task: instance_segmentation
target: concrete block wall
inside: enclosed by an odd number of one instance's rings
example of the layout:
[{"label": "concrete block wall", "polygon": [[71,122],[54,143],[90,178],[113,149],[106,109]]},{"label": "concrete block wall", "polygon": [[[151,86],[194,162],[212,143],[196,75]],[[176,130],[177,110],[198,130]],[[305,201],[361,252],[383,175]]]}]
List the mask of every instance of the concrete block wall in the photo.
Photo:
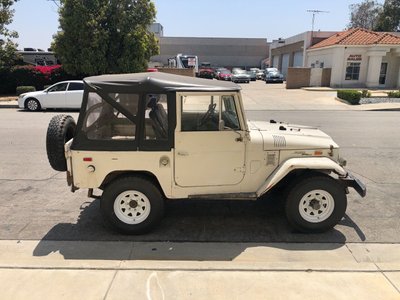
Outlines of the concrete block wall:
[{"label": "concrete block wall", "polygon": [[193,77],[195,77],[195,70],[193,69],[184,69],[170,68],[160,67],[156,69],[160,70],[158,71],[161,72],[178,75]]},{"label": "concrete block wall", "polygon": [[299,68],[295,67],[297,68],[288,68],[288,72],[286,78],[286,88],[289,89],[295,89],[303,87],[310,87],[311,68]]}]

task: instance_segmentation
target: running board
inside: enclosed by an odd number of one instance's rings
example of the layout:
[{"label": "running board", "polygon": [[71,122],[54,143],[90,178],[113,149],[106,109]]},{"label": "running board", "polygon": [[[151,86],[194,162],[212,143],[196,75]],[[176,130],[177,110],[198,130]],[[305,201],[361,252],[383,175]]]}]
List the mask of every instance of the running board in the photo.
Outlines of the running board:
[{"label": "running board", "polygon": [[257,196],[256,193],[228,193],[224,194],[207,194],[193,195],[189,195],[188,198],[196,199],[223,200],[257,200]]}]

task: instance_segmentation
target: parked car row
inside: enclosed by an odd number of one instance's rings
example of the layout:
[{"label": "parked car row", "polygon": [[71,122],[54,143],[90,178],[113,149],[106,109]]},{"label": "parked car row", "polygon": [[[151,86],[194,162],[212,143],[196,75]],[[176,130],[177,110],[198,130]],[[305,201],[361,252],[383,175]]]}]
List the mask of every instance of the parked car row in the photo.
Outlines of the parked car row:
[{"label": "parked car row", "polygon": [[232,81],[236,83],[249,83],[250,81],[263,80],[267,83],[283,83],[284,77],[277,68],[267,68],[263,70],[258,68],[251,68],[247,71],[240,68],[232,68],[232,70],[223,67],[213,68],[210,67],[200,68],[199,77],[204,78],[221,80],[228,81]]},{"label": "parked car row", "polygon": [[[49,87],[42,91],[29,92],[20,95],[18,99],[18,104],[20,108],[32,111],[37,111],[48,108],[79,109],[81,106],[83,94],[83,81],[72,80],[60,82]],[[227,81],[231,81],[235,83],[249,83],[250,81],[263,80],[267,83],[282,83],[284,80],[284,76],[275,68],[266,68],[264,71],[257,68],[252,68],[248,71],[238,68],[233,68],[231,72],[228,68],[216,68],[206,67],[199,70],[199,77]]]}]

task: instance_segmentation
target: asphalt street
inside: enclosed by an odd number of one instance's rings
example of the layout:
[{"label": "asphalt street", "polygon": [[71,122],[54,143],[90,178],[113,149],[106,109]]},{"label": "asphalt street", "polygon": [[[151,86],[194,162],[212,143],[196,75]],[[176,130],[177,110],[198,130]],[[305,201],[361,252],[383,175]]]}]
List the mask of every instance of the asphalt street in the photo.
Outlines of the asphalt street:
[{"label": "asphalt street", "polygon": [[[160,226],[150,234],[139,236],[126,236],[115,233],[104,227],[99,210],[99,200],[94,200],[86,197],[87,190],[80,190],[72,194],[66,184],[65,174],[52,170],[47,160],[45,146],[45,140],[47,125],[52,116],[60,112],[42,112],[34,113],[21,111],[17,109],[0,109],[0,208],[0,240],[67,240],[112,241],[241,242],[261,243],[280,242],[297,243],[301,242],[346,243],[400,243],[400,161],[399,157],[400,143],[400,111],[348,111],[342,110],[328,111],[297,111],[251,110],[247,111],[247,118],[255,120],[273,120],[317,126],[332,136],[341,147],[342,155],[348,162],[348,169],[360,178],[368,187],[367,197],[363,199],[353,190],[349,196],[349,202],[346,216],[335,229],[323,234],[310,235],[293,232],[286,221],[279,194],[273,194],[269,197],[255,202],[227,201],[175,201],[168,204],[165,216]],[[76,118],[78,112],[66,112]]]}]

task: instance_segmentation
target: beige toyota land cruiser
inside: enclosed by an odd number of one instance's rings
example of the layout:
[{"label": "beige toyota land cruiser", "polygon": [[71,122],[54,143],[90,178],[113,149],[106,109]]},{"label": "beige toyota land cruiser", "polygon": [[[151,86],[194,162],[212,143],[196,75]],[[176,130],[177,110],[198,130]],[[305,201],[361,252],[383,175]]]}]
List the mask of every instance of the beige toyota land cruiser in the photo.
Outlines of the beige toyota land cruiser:
[{"label": "beige toyota land cruiser", "polygon": [[[340,157],[338,145],[327,135],[316,128],[275,122],[253,122],[246,119],[239,86],[233,83],[179,76],[161,73],[140,73],[133,74],[96,76],[84,79],[85,87],[82,106],[77,123],[68,115],[56,115],[50,122],[47,133],[47,152],[50,164],[55,170],[66,171],[68,184],[72,191],[87,188],[89,197],[100,197],[101,211],[107,224],[119,232],[131,234],[142,234],[154,227],[162,218],[165,201],[185,198],[210,199],[255,200],[280,186],[288,221],[294,228],[302,232],[323,232],[335,226],[346,213],[348,187],[352,187],[364,198],[367,189],[361,182],[344,169],[344,160]],[[103,191],[101,196],[94,196],[94,189]]]}]

